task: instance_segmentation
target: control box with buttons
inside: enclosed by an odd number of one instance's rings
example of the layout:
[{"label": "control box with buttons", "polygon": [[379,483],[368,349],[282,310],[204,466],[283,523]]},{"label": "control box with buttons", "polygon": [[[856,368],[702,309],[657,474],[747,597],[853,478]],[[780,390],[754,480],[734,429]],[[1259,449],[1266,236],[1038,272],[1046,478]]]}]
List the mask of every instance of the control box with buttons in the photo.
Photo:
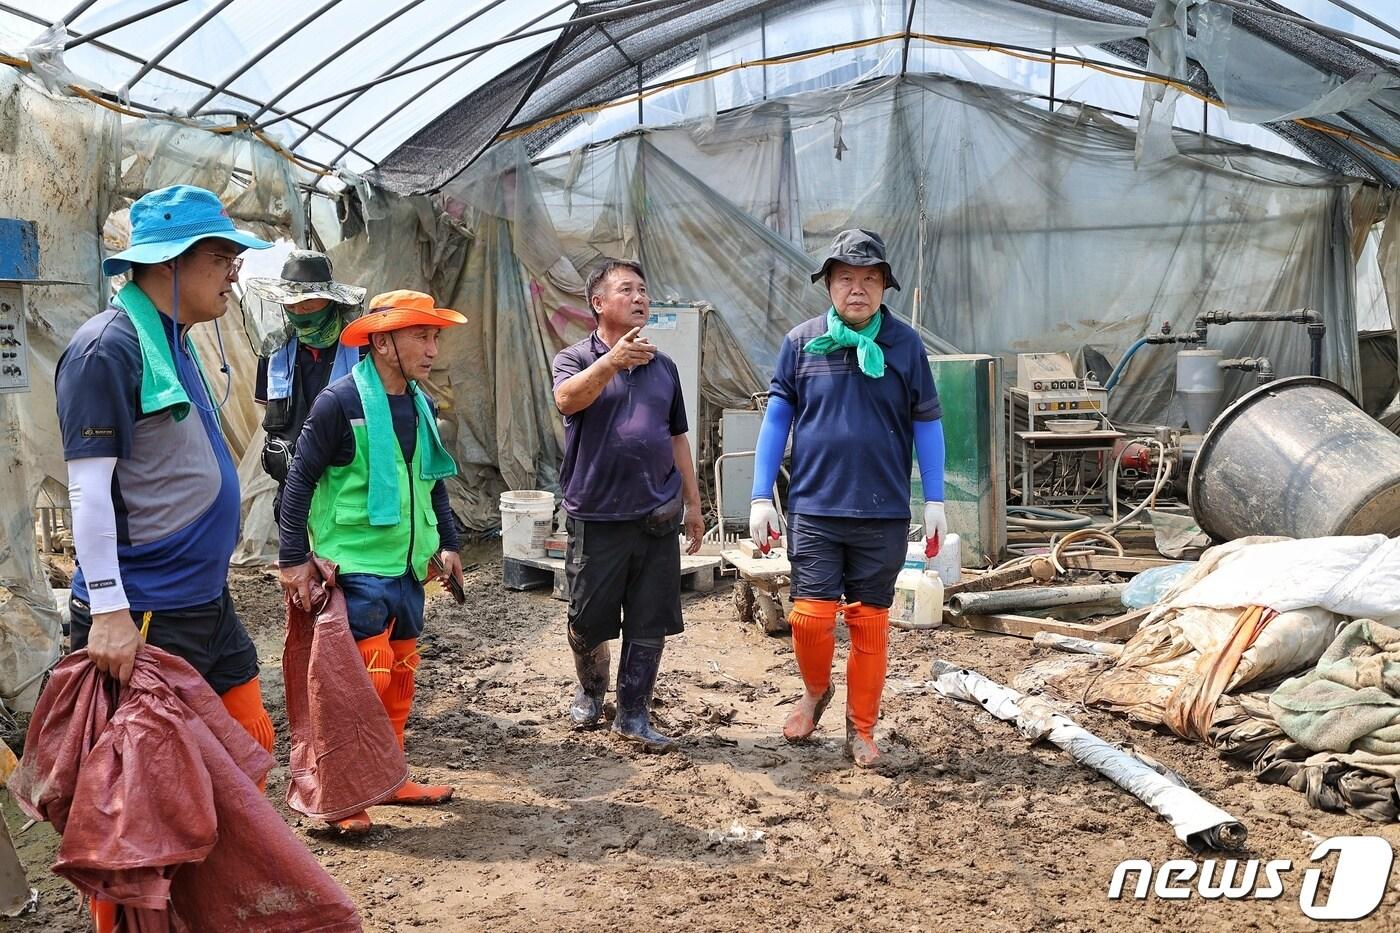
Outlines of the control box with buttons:
[{"label": "control box with buttons", "polygon": [[0,283],[0,393],[24,392],[29,390],[29,356],[25,324],[25,295],[23,286],[16,283]]},{"label": "control box with buttons", "polygon": [[1044,421],[1051,419],[1082,419],[1086,421],[1084,430],[1097,430],[1105,428],[1107,394],[1091,374],[1079,375],[1069,354],[1060,352],[1018,354],[1016,385],[1008,390],[1009,412],[1014,431],[1036,431],[1045,429]]}]

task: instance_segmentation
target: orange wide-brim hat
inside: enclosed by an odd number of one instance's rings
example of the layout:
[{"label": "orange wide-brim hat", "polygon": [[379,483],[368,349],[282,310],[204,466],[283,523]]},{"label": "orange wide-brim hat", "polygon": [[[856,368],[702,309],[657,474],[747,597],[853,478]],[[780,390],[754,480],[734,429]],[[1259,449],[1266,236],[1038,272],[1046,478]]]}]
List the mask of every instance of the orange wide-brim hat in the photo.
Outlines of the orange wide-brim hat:
[{"label": "orange wide-brim hat", "polygon": [[455,310],[435,307],[437,301],[430,295],[412,290],[396,290],[374,296],[369,303],[369,309],[365,314],[351,322],[343,329],[340,340],[345,346],[360,347],[367,345],[371,334],[388,332],[416,326],[447,327],[466,323],[466,317]]}]

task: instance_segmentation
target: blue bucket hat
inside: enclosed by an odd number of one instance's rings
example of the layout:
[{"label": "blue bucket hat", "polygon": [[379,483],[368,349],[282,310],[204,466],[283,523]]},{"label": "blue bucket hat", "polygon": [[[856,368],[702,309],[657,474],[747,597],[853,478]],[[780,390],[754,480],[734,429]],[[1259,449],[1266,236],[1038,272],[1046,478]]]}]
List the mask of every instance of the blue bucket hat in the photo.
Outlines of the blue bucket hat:
[{"label": "blue bucket hat", "polygon": [[103,275],[112,276],[127,272],[133,263],[153,264],[167,261],[178,256],[199,240],[214,238],[227,240],[245,248],[268,249],[272,244],[236,229],[223,205],[212,191],[189,185],[174,185],[150,192],[133,203],[130,210],[131,239],[129,248],[105,259],[102,265]]}]

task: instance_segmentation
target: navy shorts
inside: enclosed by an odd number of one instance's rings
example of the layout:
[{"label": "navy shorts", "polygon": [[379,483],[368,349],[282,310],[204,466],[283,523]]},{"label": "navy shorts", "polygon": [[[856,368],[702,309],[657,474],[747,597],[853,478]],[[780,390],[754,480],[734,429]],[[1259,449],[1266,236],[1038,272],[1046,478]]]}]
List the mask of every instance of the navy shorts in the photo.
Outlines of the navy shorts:
[{"label": "navy shorts", "polygon": [[643,520],[611,522],[567,518],[569,536],[565,567],[569,586],[568,633],[570,646],[578,652],[588,652],[603,642],[623,636],[624,640],[661,639],[684,631],[681,606],[680,556],[678,537],[680,519],[659,535],[648,530]]},{"label": "navy shorts", "polygon": [[910,523],[908,519],[867,519],[794,514],[789,516],[787,536],[789,561],[791,566],[791,597],[856,602],[877,608],[887,608],[892,605],[896,578],[903,566],[907,549]]},{"label": "navy shorts", "polygon": [[391,628],[390,640],[417,639],[424,629],[424,586],[409,571],[400,576],[392,578],[362,573],[339,574],[336,581],[346,598],[349,626],[356,641],[376,636]]},{"label": "navy shorts", "polygon": [[[212,602],[188,608],[153,611],[147,627],[146,642],[185,660],[202,676],[215,692],[221,695],[258,677],[259,667],[256,650],[233,606],[229,591],[225,588],[219,598]],[[89,604],[77,598],[70,598],[70,633],[72,651],[86,647],[92,623]],[[135,611],[131,614],[139,630],[142,623],[143,612]]]}]

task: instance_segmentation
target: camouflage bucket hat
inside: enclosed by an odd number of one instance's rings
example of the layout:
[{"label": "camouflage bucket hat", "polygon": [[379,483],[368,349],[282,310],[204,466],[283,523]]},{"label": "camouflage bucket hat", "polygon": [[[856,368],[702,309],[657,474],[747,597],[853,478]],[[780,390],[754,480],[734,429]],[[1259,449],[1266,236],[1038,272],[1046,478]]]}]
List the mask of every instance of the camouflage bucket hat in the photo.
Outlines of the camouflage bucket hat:
[{"label": "camouflage bucket hat", "polygon": [[280,279],[264,278],[251,278],[246,283],[247,288],[261,298],[278,304],[287,305],[310,299],[320,298],[355,308],[363,304],[367,289],[334,282],[330,259],[322,253],[305,250],[293,250],[284,263]]}]

